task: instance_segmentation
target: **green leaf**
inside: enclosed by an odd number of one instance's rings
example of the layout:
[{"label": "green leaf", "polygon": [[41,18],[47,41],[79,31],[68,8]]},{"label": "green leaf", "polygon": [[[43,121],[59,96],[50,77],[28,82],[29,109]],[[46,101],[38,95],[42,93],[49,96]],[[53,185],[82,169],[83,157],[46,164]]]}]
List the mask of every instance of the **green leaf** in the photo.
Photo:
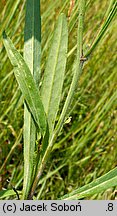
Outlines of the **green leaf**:
[{"label": "green leaf", "polygon": [[54,127],[55,122],[57,113],[59,108],[59,104],[60,102],[64,77],[66,65],[67,55],[68,35],[67,21],[65,15],[61,14],[58,19],[53,36],[52,41],[46,66],[43,80],[41,90],[41,98],[44,106],[44,110],[45,110],[48,122],[46,134],[42,143],[42,146],[41,157],[38,164],[37,169],[37,174],[34,181],[30,194],[30,199],[32,198],[36,188],[37,184],[45,166],[48,157],[51,149],[50,146],[48,151],[46,151],[48,147],[48,139],[50,139],[51,138]]},{"label": "green leaf", "polygon": [[83,61],[80,61],[80,57],[81,57],[83,53],[82,54],[83,48],[83,25],[84,21],[85,7],[85,0],[81,0],[79,4],[79,18],[78,22],[77,37],[77,54],[75,60],[73,64],[73,69],[72,67],[73,72],[73,76],[69,91],[66,99],[60,116],[55,129],[54,132],[54,134],[49,144],[49,146],[53,146],[54,143],[63,125],[67,114],[73,99],[75,92],[81,73],[82,73]]},{"label": "green leaf", "polygon": [[46,118],[42,102],[40,98],[38,90],[36,86],[36,84],[30,71],[22,56],[19,53],[14,46],[12,42],[7,36],[4,31],[3,36],[3,42],[10,60],[14,68],[14,73],[17,81],[24,97],[32,114],[36,123],[40,129],[40,130],[43,136],[44,135],[46,130]]},{"label": "green leaf", "polygon": [[106,174],[90,183],[84,186],[79,189],[74,190],[73,192],[62,197],[60,199],[68,200],[75,199],[80,199],[85,197],[85,198],[91,195],[97,194],[106,190],[115,186],[117,186],[117,167],[115,168]]},{"label": "green leaf", "polygon": [[[9,25],[14,17],[14,15],[21,1],[22,0],[15,0],[17,1],[12,1],[10,5],[10,8],[8,8],[8,6],[7,5],[7,9],[8,13],[6,17],[5,15],[4,21],[1,26],[0,33],[0,38],[2,35],[2,33],[4,29],[9,27]],[[8,10],[9,9],[9,12]],[[6,13],[5,14],[6,16]]]},{"label": "green leaf", "polygon": [[86,52],[85,57],[88,57],[95,49],[95,48],[98,44],[100,40],[101,40],[109,26],[115,17],[117,12],[117,2],[113,0],[111,0],[111,1],[108,8],[105,16],[105,20],[104,23],[102,23],[99,33],[97,34],[95,39],[91,47],[87,53]]},{"label": "green leaf", "polygon": [[[13,196],[15,195],[16,197],[16,195],[15,191],[11,190],[1,190],[0,193],[0,200],[1,200],[8,197]],[[19,195],[23,192],[20,191],[17,191]]]},{"label": "green leaf", "polygon": [[65,71],[66,65],[67,54],[68,34],[67,23],[66,18],[64,14],[61,14],[58,19],[55,29],[54,34],[52,39],[52,43],[50,49],[44,74],[44,78],[42,84],[41,92],[41,96],[44,107],[47,116],[49,127],[49,131],[51,136],[53,130],[56,118],[57,112],[58,112],[61,95],[64,78]]},{"label": "green leaf", "polygon": [[[24,57],[25,61],[30,69],[31,72],[34,78],[35,82],[38,88],[39,83],[40,75],[41,68],[40,70],[41,50],[41,26],[40,5],[40,1],[38,0],[27,0],[26,9],[25,23],[24,36]],[[34,160],[36,137],[37,132],[36,127],[34,123],[34,121],[26,105],[24,107],[24,171],[23,192],[23,199],[27,199],[33,180],[33,178],[35,175],[35,165]]]},{"label": "green leaf", "polygon": [[34,171],[34,154],[35,150],[36,136],[36,127],[33,119],[30,112],[29,111],[25,103],[24,105],[24,137],[23,135],[24,141],[24,173],[23,190],[23,199],[27,199],[29,191],[30,191],[31,184],[33,179]]},{"label": "green leaf", "polygon": [[31,71],[34,77],[34,79],[38,87],[39,83],[40,75],[41,71],[40,67],[41,57],[41,25],[40,6],[40,1],[38,0],[33,0],[35,1],[29,0],[27,0],[26,9],[25,23],[24,36],[24,56],[25,60]]}]

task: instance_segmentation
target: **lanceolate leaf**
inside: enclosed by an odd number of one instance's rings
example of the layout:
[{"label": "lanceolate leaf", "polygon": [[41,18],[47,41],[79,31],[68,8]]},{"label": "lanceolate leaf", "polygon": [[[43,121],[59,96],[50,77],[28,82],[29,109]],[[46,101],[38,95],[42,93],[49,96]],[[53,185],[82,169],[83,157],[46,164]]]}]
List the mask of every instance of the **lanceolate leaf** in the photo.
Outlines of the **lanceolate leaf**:
[{"label": "lanceolate leaf", "polygon": [[18,83],[23,95],[33,116],[36,123],[40,129],[40,130],[43,136],[44,135],[46,130],[46,119],[44,110],[43,105],[40,98],[39,93],[32,75],[27,65],[22,57],[16,49],[11,41],[4,32],[3,35],[3,39],[6,50],[10,60],[14,68],[14,73]]},{"label": "lanceolate leaf", "polygon": [[59,106],[61,95],[66,65],[67,53],[68,36],[67,23],[66,18],[64,14],[61,14],[58,19],[55,29],[49,54],[47,61],[46,68],[44,74],[44,78],[42,84],[41,92],[41,96],[45,111],[48,119],[50,136],[51,136],[54,126]]},{"label": "lanceolate leaf", "polygon": [[30,69],[34,77],[34,79],[37,85],[39,85],[40,74],[41,68],[40,70],[41,52],[41,25],[40,6],[40,1],[38,0],[27,0],[26,9],[25,25],[24,36],[24,55],[26,62]]},{"label": "lanceolate leaf", "polygon": [[[40,70],[41,50],[41,27],[40,6],[40,1],[38,0],[27,0],[26,9],[25,21],[24,38],[24,57],[25,61],[30,69],[37,86],[38,88],[40,75]],[[27,199],[33,179],[33,177],[35,174],[34,170],[35,170],[34,156],[35,152],[36,134],[37,132],[35,124],[31,114],[28,109],[26,105],[24,107],[24,171],[23,192],[23,199]]]},{"label": "lanceolate leaf", "polygon": [[74,94],[76,87],[78,84],[79,79],[82,72],[83,62],[84,61],[80,61],[80,57],[82,56],[83,46],[83,26],[85,10],[85,4],[86,4],[85,0],[81,0],[79,4],[79,17],[77,33],[77,53],[76,58],[73,65],[73,76],[69,91],[63,107],[59,120],[57,124],[54,132],[54,136],[53,136],[49,145],[53,145],[54,141],[55,140],[56,140],[58,134],[62,127],[69,108],[71,104]]},{"label": "lanceolate leaf", "polygon": [[61,199],[68,200],[75,199],[79,199],[90,196],[91,195],[97,194],[106,190],[112,187],[117,186],[117,167],[115,168],[106,174],[92,182],[92,183],[86,185],[78,189],[77,189],[71,193],[66,195],[62,197],[61,198]]},{"label": "lanceolate leaf", "polygon": [[41,160],[39,160],[39,163],[37,167],[37,174],[33,184],[32,187],[30,194],[30,199],[32,198],[39,179],[45,166],[47,158],[50,152],[50,148],[49,146],[49,151],[47,150],[48,146],[48,139],[50,139],[51,138],[55,122],[57,113],[58,112],[62,89],[63,84],[66,65],[67,54],[68,34],[67,23],[66,18],[64,14],[61,14],[58,19],[55,29],[54,34],[52,39],[52,43],[50,49],[45,71],[41,89],[41,97],[47,117],[48,123],[46,134],[42,143]]}]

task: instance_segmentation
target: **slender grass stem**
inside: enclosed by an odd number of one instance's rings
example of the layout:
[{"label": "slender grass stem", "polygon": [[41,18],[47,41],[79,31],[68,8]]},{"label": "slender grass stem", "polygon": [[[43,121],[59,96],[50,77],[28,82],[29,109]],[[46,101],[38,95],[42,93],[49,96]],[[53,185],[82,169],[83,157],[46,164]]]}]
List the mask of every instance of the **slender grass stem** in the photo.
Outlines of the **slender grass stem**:
[{"label": "slender grass stem", "polygon": [[117,11],[117,2],[114,3],[114,1],[111,1],[109,5],[109,7],[106,13],[106,19],[104,23],[103,23],[99,32],[96,37],[94,42],[91,47],[86,53],[85,56],[86,58],[90,56],[90,55],[95,49],[100,41],[104,35],[110,24],[113,19],[114,18]]}]

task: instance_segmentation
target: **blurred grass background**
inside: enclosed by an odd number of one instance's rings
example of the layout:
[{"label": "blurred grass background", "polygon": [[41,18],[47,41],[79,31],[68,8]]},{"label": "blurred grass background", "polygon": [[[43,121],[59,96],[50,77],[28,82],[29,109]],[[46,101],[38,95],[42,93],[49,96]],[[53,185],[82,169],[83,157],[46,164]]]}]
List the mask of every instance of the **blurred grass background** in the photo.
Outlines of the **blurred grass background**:
[{"label": "blurred grass background", "polygon": [[[117,27],[116,20],[114,19],[98,46],[85,64],[83,72],[73,102],[72,106],[69,111],[69,120],[64,126],[53,149],[51,156],[41,181],[37,189],[37,193],[38,199],[56,199],[61,196],[72,191],[74,189],[82,186],[88,183],[109,171],[117,165],[117,82],[116,59],[115,51],[116,49],[116,37],[115,28]],[[0,162],[1,168],[0,185],[0,189],[5,188],[11,188],[11,185],[6,181],[10,178],[10,183],[18,190],[22,190],[23,172],[23,138],[22,134],[23,122],[23,100],[14,77],[11,64],[8,59],[2,43],[2,32],[5,28],[8,34],[12,39],[18,50],[23,54],[23,37],[25,6],[25,0],[1,0],[0,7],[1,20],[0,35],[0,90],[0,99],[1,103],[0,110]],[[41,0],[42,22],[42,76],[45,66],[45,62],[50,44],[55,22],[60,12],[64,12],[67,16],[69,8],[69,0],[57,0],[53,1],[49,0]],[[100,28],[101,23],[102,23],[110,1],[88,0],[86,8],[84,38],[84,52],[89,49]],[[75,55],[74,47],[76,43],[76,39],[78,7],[78,1],[76,1],[74,9],[68,22],[69,30],[69,41],[68,60],[65,80],[63,94],[61,101],[61,109],[68,91],[72,76],[71,71],[72,66]],[[115,199],[117,192],[115,187],[102,193],[88,198],[89,199]]]}]

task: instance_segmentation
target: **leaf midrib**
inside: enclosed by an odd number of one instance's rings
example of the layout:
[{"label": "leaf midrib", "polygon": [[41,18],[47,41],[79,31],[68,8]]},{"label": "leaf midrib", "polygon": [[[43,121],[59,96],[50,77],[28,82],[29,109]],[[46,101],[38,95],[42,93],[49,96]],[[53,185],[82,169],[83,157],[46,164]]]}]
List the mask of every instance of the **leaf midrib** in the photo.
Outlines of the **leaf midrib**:
[{"label": "leaf midrib", "polygon": [[[37,110],[36,112],[35,104],[33,103],[31,91],[30,92],[26,81],[25,80],[24,78],[23,82],[24,82],[30,97],[32,102],[32,104],[36,114],[35,118],[38,117]],[[16,67],[15,65],[14,69],[19,71],[19,68],[20,67],[21,68],[22,68],[22,70],[24,70],[24,74],[26,75],[24,68],[23,69],[22,67],[23,66],[19,64],[19,66],[19,67],[17,65]],[[38,123],[38,119],[39,118],[35,119],[39,127],[40,127],[40,124]],[[26,69],[29,70],[28,66],[26,64]],[[23,76],[22,75],[22,77],[23,77]],[[18,80],[18,82],[19,82],[19,81]],[[30,107],[29,106],[29,108],[30,108]]]},{"label": "leaf midrib", "polygon": [[55,73],[57,65],[57,61],[59,54],[60,47],[61,43],[60,44],[61,41],[63,29],[63,18],[62,20],[61,26],[61,30],[60,34],[58,47],[57,52],[56,59],[53,71],[53,76],[51,88],[49,100],[48,104],[47,115],[48,117],[49,110],[50,108],[51,98],[53,90],[54,82],[56,73]]}]

